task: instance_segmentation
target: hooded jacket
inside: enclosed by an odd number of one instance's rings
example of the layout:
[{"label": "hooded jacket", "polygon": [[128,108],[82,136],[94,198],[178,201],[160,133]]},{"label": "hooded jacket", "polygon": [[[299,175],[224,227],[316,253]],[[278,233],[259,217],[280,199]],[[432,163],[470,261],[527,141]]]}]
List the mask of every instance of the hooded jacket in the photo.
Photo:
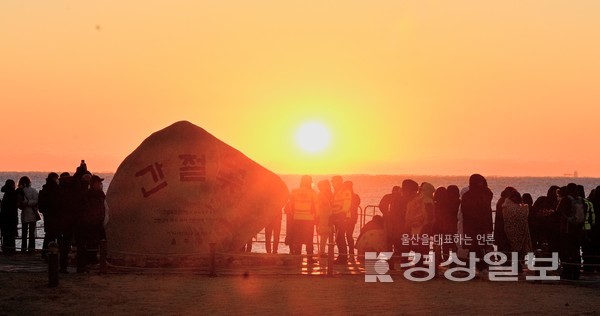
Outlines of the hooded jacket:
[{"label": "hooded jacket", "polygon": [[461,209],[463,220],[463,233],[468,237],[475,238],[479,235],[491,234],[493,232],[491,203],[493,196],[493,194],[487,185],[487,182],[484,177],[478,174],[475,174],[470,177],[469,184],[469,190],[463,195],[461,203]]}]

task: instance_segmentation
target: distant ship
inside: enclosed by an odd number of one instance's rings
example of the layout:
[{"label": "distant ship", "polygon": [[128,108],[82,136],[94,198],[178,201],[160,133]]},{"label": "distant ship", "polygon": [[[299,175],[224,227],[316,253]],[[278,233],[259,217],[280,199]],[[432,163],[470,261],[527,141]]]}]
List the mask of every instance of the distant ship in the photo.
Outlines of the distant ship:
[{"label": "distant ship", "polygon": [[578,171],[574,171],[573,173],[566,173],[562,175],[565,177],[579,178],[578,177]]}]

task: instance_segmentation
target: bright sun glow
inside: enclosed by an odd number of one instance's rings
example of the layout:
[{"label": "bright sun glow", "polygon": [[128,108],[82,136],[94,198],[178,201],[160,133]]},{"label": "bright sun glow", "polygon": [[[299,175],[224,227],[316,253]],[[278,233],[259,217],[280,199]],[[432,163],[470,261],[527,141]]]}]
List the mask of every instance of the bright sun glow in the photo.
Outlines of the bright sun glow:
[{"label": "bright sun glow", "polygon": [[300,126],[296,133],[296,141],[299,147],[303,150],[309,153],[316,153],[320,152],[324,150],[328,147],[330,140],[330,134],[327,128],[322,123],[318,122],[307,122]]}]

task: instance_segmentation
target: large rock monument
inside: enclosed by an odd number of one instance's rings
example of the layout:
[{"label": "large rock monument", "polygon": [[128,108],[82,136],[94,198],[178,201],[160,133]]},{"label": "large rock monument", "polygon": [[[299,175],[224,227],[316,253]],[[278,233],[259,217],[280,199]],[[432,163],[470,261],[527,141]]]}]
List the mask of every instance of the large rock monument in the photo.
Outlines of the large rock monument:
[{"label": "large rock monument", "polygon": [[107,202],[109,209],[109,218],[107,226],[108,254],[109,259],[127,259],[143,257],[143,260],[208,253],[209,243],[215,243],[218,252],[237,251],[248,241],[278,215],[290,194],[285,184],[278,176],[204,130],[186,121],[180,121],[151,135],[121,163],[107,191]]}]

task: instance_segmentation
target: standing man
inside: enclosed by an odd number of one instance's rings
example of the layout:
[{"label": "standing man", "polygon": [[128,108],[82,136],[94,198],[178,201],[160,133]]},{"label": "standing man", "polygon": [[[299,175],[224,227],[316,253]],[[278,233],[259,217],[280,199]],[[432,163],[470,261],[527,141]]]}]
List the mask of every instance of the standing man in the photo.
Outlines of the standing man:
[{"label": "standing man", "polygon": [[337,264],[347,264],[348,258],[348,249],[346,241],[346,235],[347,223],[351,216],[350,210],[352,201],[352,192],[346,188],[344,188],[342,176],[337,175],[332,177],[331,182],[334,189],[334,194],[332,206],[332,221],[336,231],[336,243],[338,247],[339,255],[335,262]]},{"label": "standing man", "polygon": [[38,201],[39,210],[43,214],[44,224],[44,230],[45,234],[43,242],[42,253],[42,257],[45,259],[47,255],[48,247],[49,243],[53,241],[58,242],[60,231],[60,217],[62,203],[61,202],[61,191],[59,185],[59,174],[52,172],[48,174],[48,175],[41,191],[39,192]]},{"label": "standing man", "polygon": [[106,210],[105,205],[105,200],[106,196],[103,190],[103,179],[96,175],[93,175],[90,180],[90,187],[87,194],[87,211],[86,222],[89,227],[89,239],[86,245],[88,247],[87,258],[89,263],[94,264],[98,263],[97,254],[99,246],[101,240],[106,239],[106,235],[104,227],[104,223]]},{"label": "standing man", "polygon": [[67,172],[62,172],[59,178],[59,183],[61,195],[61,199],[60,226],[59,240],[60,256],[60,273],[68,273],[69,256],[77,222],[78,222],[77,194],[79,187],[74,178]]},{"label": "standing man", "polygon": [[349,252],[350,259],[354,261],[354,254],[355,246],[354,239],[353,235],[356,224],[358,220],[358,210],[360,206],[361,200],[359,195],[354,192],[353,187],[353,181],[344,181],[344,189],[349,190],[352,195],[349,215],[351,216],[347,220],[347,226],[346,224],[345,234]]},{"label": "standing man", "polygon": [[317,204],[317,194],[312,188],[312,177],[305,175],[301,179],[300,187],[292,191],[290,196],[289,207],[291,212],[292,222],[291,228],[292,228],[290,244],[290,253],[296,255],[300,255],[302,251],[302,245],[306,245],[306,252],[309,256],[308,263],[314,262],[312,256],[314,254],[313,243],[314,226]]}]

